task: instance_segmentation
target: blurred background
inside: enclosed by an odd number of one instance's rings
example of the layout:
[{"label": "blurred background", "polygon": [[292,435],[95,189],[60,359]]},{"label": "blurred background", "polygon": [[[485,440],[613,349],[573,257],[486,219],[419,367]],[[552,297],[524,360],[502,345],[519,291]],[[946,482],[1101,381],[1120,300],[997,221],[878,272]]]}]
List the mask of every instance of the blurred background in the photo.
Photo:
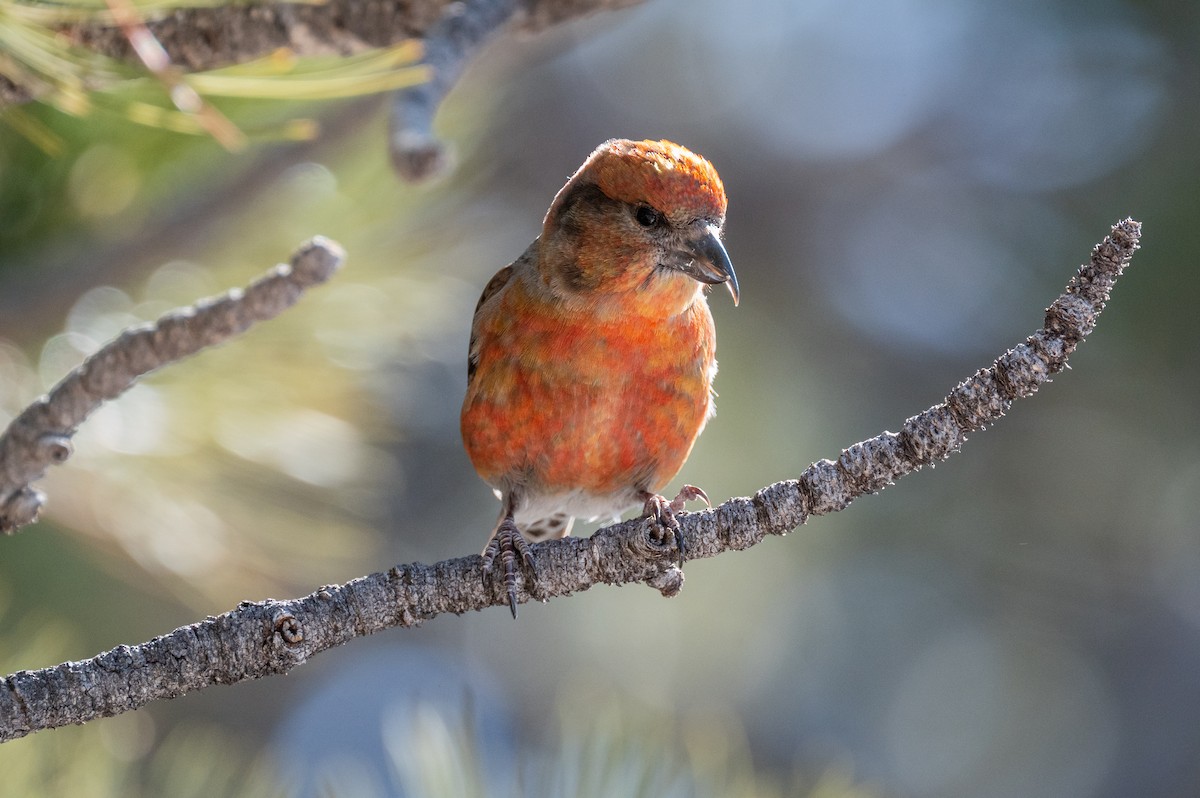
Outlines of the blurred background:
[{"label": "blurred background", "polygon": [[741,307],[712,294],[719,336],[718,411],[680,477],[721,499],[752,493],[924,409],[1042,324],[1042,312],[1114,222],[1128,215],[1145,223],[1143,248],[1073,367],[947,462],[752,551],[687,564],[687,588],[671,601],[644,587],[598,588],[564,601],[450,617],[329,651],[286,677],[209,690],[82,727],[49,731],[0,746],[0,795],[587,795],[1176,796],[1200,794],[1200,457],[1196,252],[1200,250],[1199,5],[1163,2],[772,1],[747,7],[715,0],[653,0],[638,8],[491,45],[446,102],[437,129],[457,150],[456,170],[431,187],[402,186],[387,168],[385,101],[378,97],[318,105],[219,103],[244,130],[270,130],[297,116],[318,119],[321,137],[305,144],[257,136],[248,152],[231,156],[210,140],[139,126],[110,111],[77,118],[43,106],[23,109],[61,141],[54,154],[0,125],[0,420],[6,421],[122,328],[252,279],[315,233],[337,238],[350,252],[346,270],[277,321],[147,379],[82,427],[73,458],[38,485],[50,495],[42,523],[0,542],[0,670],[34,669],[146,639],[249,600],[292,597],[401,562],[432,562],[480,550],[497,506],[463,454],[457,430],[470,317],[482,285],[533,239],[552,196],[595,145],[612,136],[670,138],[708,157],[721,172],[730,200],[726,242],[743,286]]}]

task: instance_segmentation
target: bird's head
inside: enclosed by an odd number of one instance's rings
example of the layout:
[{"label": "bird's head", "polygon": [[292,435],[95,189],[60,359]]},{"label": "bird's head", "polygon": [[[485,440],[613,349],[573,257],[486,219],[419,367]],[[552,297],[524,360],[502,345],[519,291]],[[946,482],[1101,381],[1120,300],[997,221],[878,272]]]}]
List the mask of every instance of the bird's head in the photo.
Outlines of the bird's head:
[{"label": "bird's head", "polygon": [[588,301],[610,299],[632,311],[642,309],[651,314],[675,314],[685,309],[701,295],[702,285],[725,283],[737,305],[740,292],[733,266],[720,239],[726,210],[726,198],[721,180],[710,162],[680,146],[666,141],[634,141],[614,139],[599,146],[557,194],[546,216],[539,251],[539,275],[545,285],[564,299]]}]

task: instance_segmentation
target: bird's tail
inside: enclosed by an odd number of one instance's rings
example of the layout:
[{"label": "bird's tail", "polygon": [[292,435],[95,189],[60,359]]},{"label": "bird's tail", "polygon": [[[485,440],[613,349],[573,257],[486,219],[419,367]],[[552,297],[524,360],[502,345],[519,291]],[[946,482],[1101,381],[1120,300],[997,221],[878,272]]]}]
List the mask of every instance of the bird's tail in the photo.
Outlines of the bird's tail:
[{"label": "bird's tail", "polygon": [[561,538],[569,534],[575,519],[571,516],[564,513],[557,513],[548,517],[535,520],[526,525],[522,531],[527,539],[532,542],[549,539]]}]

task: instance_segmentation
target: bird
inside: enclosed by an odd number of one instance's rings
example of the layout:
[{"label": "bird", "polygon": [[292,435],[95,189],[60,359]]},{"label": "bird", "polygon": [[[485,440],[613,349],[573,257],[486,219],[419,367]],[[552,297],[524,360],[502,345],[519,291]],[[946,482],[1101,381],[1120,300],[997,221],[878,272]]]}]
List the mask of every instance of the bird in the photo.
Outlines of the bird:
[{"label": "bird", "polygon": [[536,586],[536,563],[528,543],[568,535],[575,518],[613,518],[641,504],[644,517],[654,517],[657,541],[674,541],[682,564],[685,551],[676,516],[693,499],[712,505],[703,490],[686,484],[670,502],[659,493],[675,478],[714,411],[715,327],[706,296],[707,287],[724,283],[737,306],[741,288],[722,240],[727,202],[722,180],[708,160],[670,141],[611,139],[598,146],[553,198],[537,238],[515,261],[500,270],[485,286],[474,313],[468,352],[468,383],[461,413],[462,440],[472,465],[501,501],[500,515],[482,555],[484,584],[493,580],[500,564],[512,617],[517,618],[516,573],[522,563]]}]

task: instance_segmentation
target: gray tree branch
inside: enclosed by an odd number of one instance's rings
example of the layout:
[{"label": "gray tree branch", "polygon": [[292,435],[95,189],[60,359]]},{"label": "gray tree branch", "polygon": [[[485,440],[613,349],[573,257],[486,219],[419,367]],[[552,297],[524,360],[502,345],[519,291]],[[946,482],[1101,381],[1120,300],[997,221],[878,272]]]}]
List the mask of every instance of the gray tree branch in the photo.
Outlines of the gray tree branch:
[{"label": "gray tree branch", "polygon": [[[415,626],[448,611],[457,614],[508,603],[501,585],[484,586],[479,555],[436,563],[400,565],[341,585],[324,587],[304,598],[241,604],[233,611],[192,624],[140,645],[118,647],[87,660],[11,674],[0,681],[0,742],[40,730],[110,716],[217,684],[229,684],[289,671],[319,652],[386,628]],[[1117,224],[1046,311],[1044,327],[954,388],[942,402],[903,422],[899,433],[887,432],[849,447],[835,460],[818,460],[796,479],[776,483],[747,498],[734,498],[711,510],[679,516],[690,558],[702,558],[751,547],[770,535],[785,534],[813,516],[840,511],[861,495],[877,492],[906,474],[948,457],[966,441],[966,435],[1000,419],[1015,399],[1026,397],[1067,366],[1067,358],[1093,329],[1113,285],[1139,246],[1141,224],[1128,218]],[[684,575],[675,563],[675,549],[653,544],[648,520],[631,520],[602,529],[589,538],[567,538],[534,545],[539,565],[538,594],[531,596],[523,582],[519,585],[521,601],[570,595],[598,584],[647,583],[669,597],[681,589]]]},{"label": "gray tree branch", "polygon": [[36,520],[46,497],[31,484],[42,477],[50,465],[62,463],[72,454],[71,439],[80,424],[102,404],[123,394],[144,374],[235,337],[257,322],[269,320],[296,303],[307,288],[325,282],[340,266],[345,256],[339,244],[318,236],[300,247],[293,255],[290,265],[280,264],[245,289],[235,289],[223,295],[168,313],[154,323],[131,328],[87,358],[46,394],[13,419],[0,437],[0,533],[9,534]]}]

